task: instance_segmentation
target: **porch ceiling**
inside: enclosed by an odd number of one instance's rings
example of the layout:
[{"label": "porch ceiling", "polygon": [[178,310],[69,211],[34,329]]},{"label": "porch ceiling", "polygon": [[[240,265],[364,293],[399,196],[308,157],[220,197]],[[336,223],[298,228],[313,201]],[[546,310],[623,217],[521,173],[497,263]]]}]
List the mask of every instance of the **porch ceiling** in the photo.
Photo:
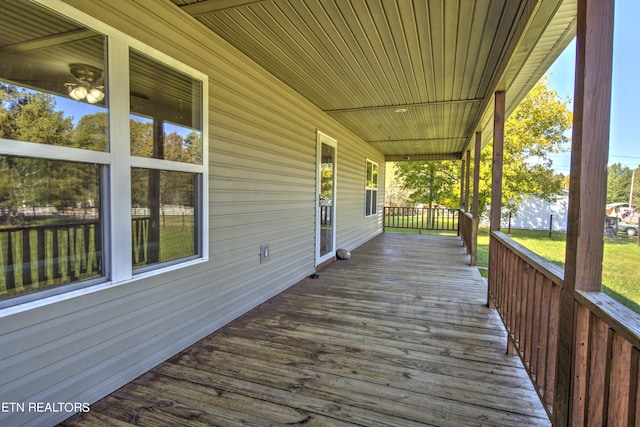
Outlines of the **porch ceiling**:
[{"label": "porch ceiling", "polygon": [[[286,0],[172,0],[175,4],[250,57],[270,72],[386,155],[387,160],[447,158],[459,159],[471,142],[476,131],[486,128],[491,121],[491,99],[495,90],[508,90],[507,110],[511,111],[572,39],[575,31],[575,0]],[[483,132],[485,144],[491,137],[491,132]],[[396,113],[396,109],[406,109],[405,113]]]}]

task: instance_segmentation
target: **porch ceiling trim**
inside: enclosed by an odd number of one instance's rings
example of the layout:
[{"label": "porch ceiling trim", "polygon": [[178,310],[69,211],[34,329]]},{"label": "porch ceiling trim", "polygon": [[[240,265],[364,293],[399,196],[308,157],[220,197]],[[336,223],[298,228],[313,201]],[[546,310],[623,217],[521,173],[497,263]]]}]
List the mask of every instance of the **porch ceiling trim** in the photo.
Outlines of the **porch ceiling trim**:
[{"label": "porch ceiling trim", "polygon": [[478,99],[458,100],[440,101],[417,103],[410,104],[392,105],[384,105],[364,107],[347,108],[341,109],[329,110],[325,110],[326,113],[331,114],[347,112],[366,111],[376,110],[383,109],[390,109],[395,110],[400,108],[423,107],[458,104],[473,103],[483,102],[484,101],[483,97]]}]

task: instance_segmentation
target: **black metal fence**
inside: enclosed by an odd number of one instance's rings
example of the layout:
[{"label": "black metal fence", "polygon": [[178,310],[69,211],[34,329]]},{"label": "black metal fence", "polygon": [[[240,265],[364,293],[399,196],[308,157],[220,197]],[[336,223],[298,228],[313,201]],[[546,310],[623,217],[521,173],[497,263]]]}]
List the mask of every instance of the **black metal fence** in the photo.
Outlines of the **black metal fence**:
[{"label": "black metal fence", "polygon": [[384,207],[384,229],[412,229],[434,231],[459,231],[459,209],[447,208],[437,208],[393,207]]}]

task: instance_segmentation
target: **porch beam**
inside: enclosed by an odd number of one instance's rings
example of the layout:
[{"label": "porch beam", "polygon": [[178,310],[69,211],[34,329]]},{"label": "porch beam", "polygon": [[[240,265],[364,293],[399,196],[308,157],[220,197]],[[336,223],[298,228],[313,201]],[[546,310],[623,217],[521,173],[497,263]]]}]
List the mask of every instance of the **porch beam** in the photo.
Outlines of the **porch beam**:
[{"label": "porch beam", "polygon": [[[366,140],[365,142],[370,143],[418,143],[422,142],[438,144],[449,142],[452,142],[469,139],[467,136],[458,136],[460,137],[438,138],[415,138],[409,139],[405,138],[397,139],[370,140]],[[459,160],[461,158],[461,154],[455,157],[455,160]]]},{"label": "porch beam", "polygon": [[329,114],[359,112],[381,110],[395,110],[401,108],[408,108],[435,107],[447,105],[468,104],[478,104],[484,102],[484,98],[476,98],[474,99],[461,99],[455,100],[437,101],[414,103],[390,105],[377,105],[373,106],[357,107],[323,110],[324,112]]},{"label": "porch beam", "polygon": [[268,0],[206,0],[204,1],[181,6],[180,7],[182,10],[188,13],[192,16],[198,16],[219,11],[233,9],[261,3],[262,3]]},{"label": "porch beam", "polygon": [[80,30],[73,30],[18,43],[0,47],[0,52],[7,53],[16,53],[23,52],[55,46],[59,45],[88,39],[99,36],[96,32],[91,30],[82,29]]},{"label": "porch beam", "polygon": [[614,12],[614,0],[577,0],[577,30],[574,117],[572,142],[568,223],[565,262],[564,282],[561,295],[560,319],[558,343],[557,381],[554,404],[554,426],[567,426],[578,420],[582,414],[572,415],[572,402],[584,397],[575,395],[577,382],[583,378],[574,378],[572,362],[574,358],[574,311],[576,291],[601,291],[606,191],[606,168],[608,156],[610,117]]},{"label": "porch beam", "polygon": [[448,160],[457,161],[461,158],[459,153],[451,153],[447,154],[411,154],[389,155],[385,155],[385,161],[388,162],[413,161],[433,161]]}]

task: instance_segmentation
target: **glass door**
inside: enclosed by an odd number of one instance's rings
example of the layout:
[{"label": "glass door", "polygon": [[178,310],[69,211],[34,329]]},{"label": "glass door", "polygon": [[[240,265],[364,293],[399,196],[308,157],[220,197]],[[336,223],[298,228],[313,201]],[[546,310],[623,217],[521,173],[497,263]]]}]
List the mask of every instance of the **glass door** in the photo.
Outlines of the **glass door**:
[{"label": "glass door", "polygon": [[316,265],[318,265],[334,256],[335,250],[336,233],[335,224],[335,197],[336,163],[336,141],[318,131],[317,173],[318,193],[316,221]]}]

